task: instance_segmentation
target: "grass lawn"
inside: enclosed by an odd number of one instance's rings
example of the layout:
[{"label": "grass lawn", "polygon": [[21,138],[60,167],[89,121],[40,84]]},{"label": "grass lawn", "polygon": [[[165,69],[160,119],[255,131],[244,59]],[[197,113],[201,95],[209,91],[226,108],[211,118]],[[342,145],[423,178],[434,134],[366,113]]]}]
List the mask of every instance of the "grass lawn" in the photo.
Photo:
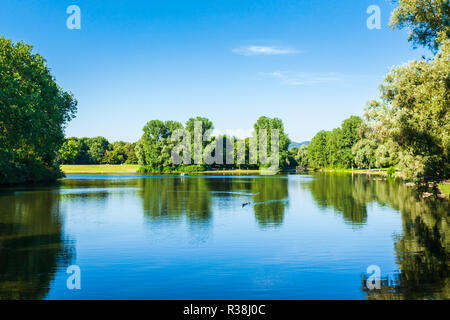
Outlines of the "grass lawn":
[{"label": "grass lawn", "polygon": [[450,183],[445,183],[447,184],[440,184],[439,187],[440,190],[447,195],[450,195]]},{"label": "grass lawn", "polygon": [[[140,166],[136,165],[122,164],[124,165],[61,165],[61,170],[66,174],[96,173],[136,173]],[[193,172],[196,173],[225,174],[256,174],[261,172],[258,170],[227,170],[229,171],[215,170],[217,171]]]},{"label": "grass lawn", "polygon": [[325,172],[330,172],[345,173],[364,174],[378,175],[387,176],[387,169],[370,169],[372,170],[364,169],[357,169],[355,168],[354,170],[350,169],[346,169],[326,168],[322,168],[318,171]]},{"label": "grass lawn", "polygon": [[122,165],[61,165],[61,169],[64,173],[68,174],[91,173],[136,173],[139,168],[139,165],[124,164]]}]

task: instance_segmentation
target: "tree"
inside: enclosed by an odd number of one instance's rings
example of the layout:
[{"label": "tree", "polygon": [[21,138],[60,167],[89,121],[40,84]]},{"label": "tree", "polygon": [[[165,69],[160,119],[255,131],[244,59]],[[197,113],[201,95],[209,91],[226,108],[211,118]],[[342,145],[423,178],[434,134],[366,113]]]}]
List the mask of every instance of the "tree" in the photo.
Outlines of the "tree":
[{"label": "tree", "polygon": [[80,144],[77,138],[70,138],[65,141],[59,151],[60,157],[62,163],[75,163],[79,153]]},{"label": "tree", "polygon": [[352,148],[352,152],[354,157],[355,164],[360,168],[371,169],[376,163],[376,159],[375,154],[378,146],[375,140],[369,139],[362,139]]},{"label": "tree", "polygon": [[[208,118],[202,117],[197,116],[196,118],[191,118],[185,123],[186,130],[190,133],[191,137],[191,154],[192,162],[195,163],[197,159],[196,160],[196,155],[198,156],[202,155],[204,148],[208,146],[211,141],[212,137],[207,141],[203,141],[203,137],[208,130],[213,130],[214,128],[213,124]],[[197,145],[195,142],[195,135],[194,137],[195,129],[195,123],[197,122],[201,123],[202,130],[201,134],[202,138],[202,143]]]},{"label": "tree", "polygon": [[299,167],[304,168],[308,168],[310,164],[310,160],[309,156],[308,147],[307,145],[302,145],[298,150],[297,157],[296,155],[296,160],[298,164]]},{"label": "tree", "polygon": [[343,166],[342,159],[342,132],[342,128],[335,128],[327,135],[326,146],[326,165],[337,166]]},{"label": "tree", "polygon": [[437,52],[445,40],[450,38],[450,0],[398,0],[398,6],[394,11],[391,17],[390,25],[394,28],[402,29],[406,27],[410,30],[409,41],[413,43],[414,47],[421,46],[427,47],[435,53]]},{"label": "tree", "polygon": [[394,68],[387,76],[380,88],[381,92],[381,101],[372,101],[368,106],[366,113],[369,135],[381,144],[390,143],[393,150],[398,149],[399,168],[405,178],[426,182],[437,182],[449,177],[450,131],[450,116],[449,112],[450,98],[450,59],[450,41],[446,40],[442,46],[440,53],[432,61],[414,61],[402,66]]},{"label": "tree", "polygon": [[126,149],[127,160],[126,161],[127,164],[137,164],[138,162],[138,160],[135,149],[136,147],[136,143],[128,143]]},{"label": "tree", "polygon": [[340,146],[340,153],[341,151],[340,160],[342,165],[346,167],[352,167],[355,163],[353,158],[352,149],[355,144],[361,139],[360,132],[360,128],[363,122],[362,118],[356,116],[352,116],[345,120],[342,124],[342,129],[340,139],[341,137]]},{"label": "tree", "polygon": [[59,87],[46,65],[46,61],[41,55],[32,53],[33,47],[22,42],[15,43],[1,36],[0,41],[0,178],[0,184],[32,182],[56,179],[62,175],[59,169],[56,159],[57,153],[64,141],[64,127],[75,116],[77,103],[72,94],[64,91]]},{"label": "tree", "polygon": [[159,120],[151,120],[143,127],[143,135],[136,145],[136,154],[139,164],[144,167],[146,171],[153,172],[161,172],[166,168],[167,171],[175,166],[172,161],[171,152],[177,143],[170,138],[174,131],[182,128],[181,123],[170,121],[163,122]]},{"label": "tree", "polygon": [[310,164],[313,166],[321,166],[323,167],[328,165],[327,152],[327,142],[330,132],[326,131],[319,131],[313,138],[308,148]]},{"label": "tree", "polygon": [[[261,116],[254,125],[255,132],[258,140],[258,147],[259,149],[260,130],[267,130],[267,150],[269,158],[272,156],[271,146],[271,142],[272,130],[278,130],[279,138],[279,162],[281,167],[284,168],[288,166],[287,160],[289,156],[289,152],[288,151],[290,142],[291,142],[284,130],[284,126],[282,120],[278,118],[270,118],[263,116]],[[258,151],[259,156],[258,159],[261,159],[261,150]],[[259,161],[259,165],[264,165],[260,160]]]},{"label": "tree", "polygon": [[88,150],[88,154],[92,160],[94,164],[102,164],[107,163],[107,151],[111,150],[111,148],[110,144],[106,138],[100,136],[98,137],[92,138],[88,138],[86,142],[87,145],[89,149]]}]

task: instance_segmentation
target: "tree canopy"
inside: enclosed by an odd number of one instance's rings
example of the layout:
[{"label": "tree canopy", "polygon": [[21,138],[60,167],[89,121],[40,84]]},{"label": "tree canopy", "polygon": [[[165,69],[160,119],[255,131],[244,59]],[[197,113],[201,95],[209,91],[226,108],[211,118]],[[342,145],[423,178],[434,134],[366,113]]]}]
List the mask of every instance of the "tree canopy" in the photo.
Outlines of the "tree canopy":
[{"label": "tree canopy", "polygon": [[15,43],[1,36],[0,41],[0,184],[32,182],[50,180],[59,177],[61,173],[56,162],[56,154],[64,140],[64,127],[75,116],[77,103],[72,94],[64,91],[59,87],[46,64],[45,60],[41,55],[32,53],[33,47],[23,42]]},{"label": "tree canopy", "polygon": [[435,53],[438,51],[445,39],[450,39],[450,0],[398,0],[398,6],[394,11],[391,17],[390,25],[394,28],[402,29],[407,27],[410,31],[408,40],[413,43],[413,47],[422,46],[427,47]]}]

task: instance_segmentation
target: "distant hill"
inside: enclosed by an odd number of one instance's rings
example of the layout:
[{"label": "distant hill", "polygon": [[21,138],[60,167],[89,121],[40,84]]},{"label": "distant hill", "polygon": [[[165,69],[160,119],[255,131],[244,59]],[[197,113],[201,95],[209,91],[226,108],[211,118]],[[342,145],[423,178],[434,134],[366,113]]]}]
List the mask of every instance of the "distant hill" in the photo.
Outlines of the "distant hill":
[{"label": "distant hill", "polygon": [[303,142],[293,142],[289,145],[289,149],[291,149],[295,147],[299,148],[303,145],[309,145],[310,143],[310,141],[305,141]]}]

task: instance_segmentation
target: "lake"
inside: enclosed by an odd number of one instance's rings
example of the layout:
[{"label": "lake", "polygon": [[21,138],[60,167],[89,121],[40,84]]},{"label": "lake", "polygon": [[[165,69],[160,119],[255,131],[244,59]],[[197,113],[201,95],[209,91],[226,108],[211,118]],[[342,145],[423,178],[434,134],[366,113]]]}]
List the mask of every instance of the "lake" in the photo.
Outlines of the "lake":
[{"label": "lake", "polygon": [[[315,174],[311,175],[255,176],[198,176],[70,175],[53,186],[0,189],[0,299],[449,299],[449,202],[418,198],[412,188],[396,181],[384,181],[376,177],[346,174]],[[66,283],[71,274],[65,273],[70,265],[79,265],[81,289],[69,290]],[[369,266],[379,268],[382,288],[369,291],[364,280],[370,275]]]}]

